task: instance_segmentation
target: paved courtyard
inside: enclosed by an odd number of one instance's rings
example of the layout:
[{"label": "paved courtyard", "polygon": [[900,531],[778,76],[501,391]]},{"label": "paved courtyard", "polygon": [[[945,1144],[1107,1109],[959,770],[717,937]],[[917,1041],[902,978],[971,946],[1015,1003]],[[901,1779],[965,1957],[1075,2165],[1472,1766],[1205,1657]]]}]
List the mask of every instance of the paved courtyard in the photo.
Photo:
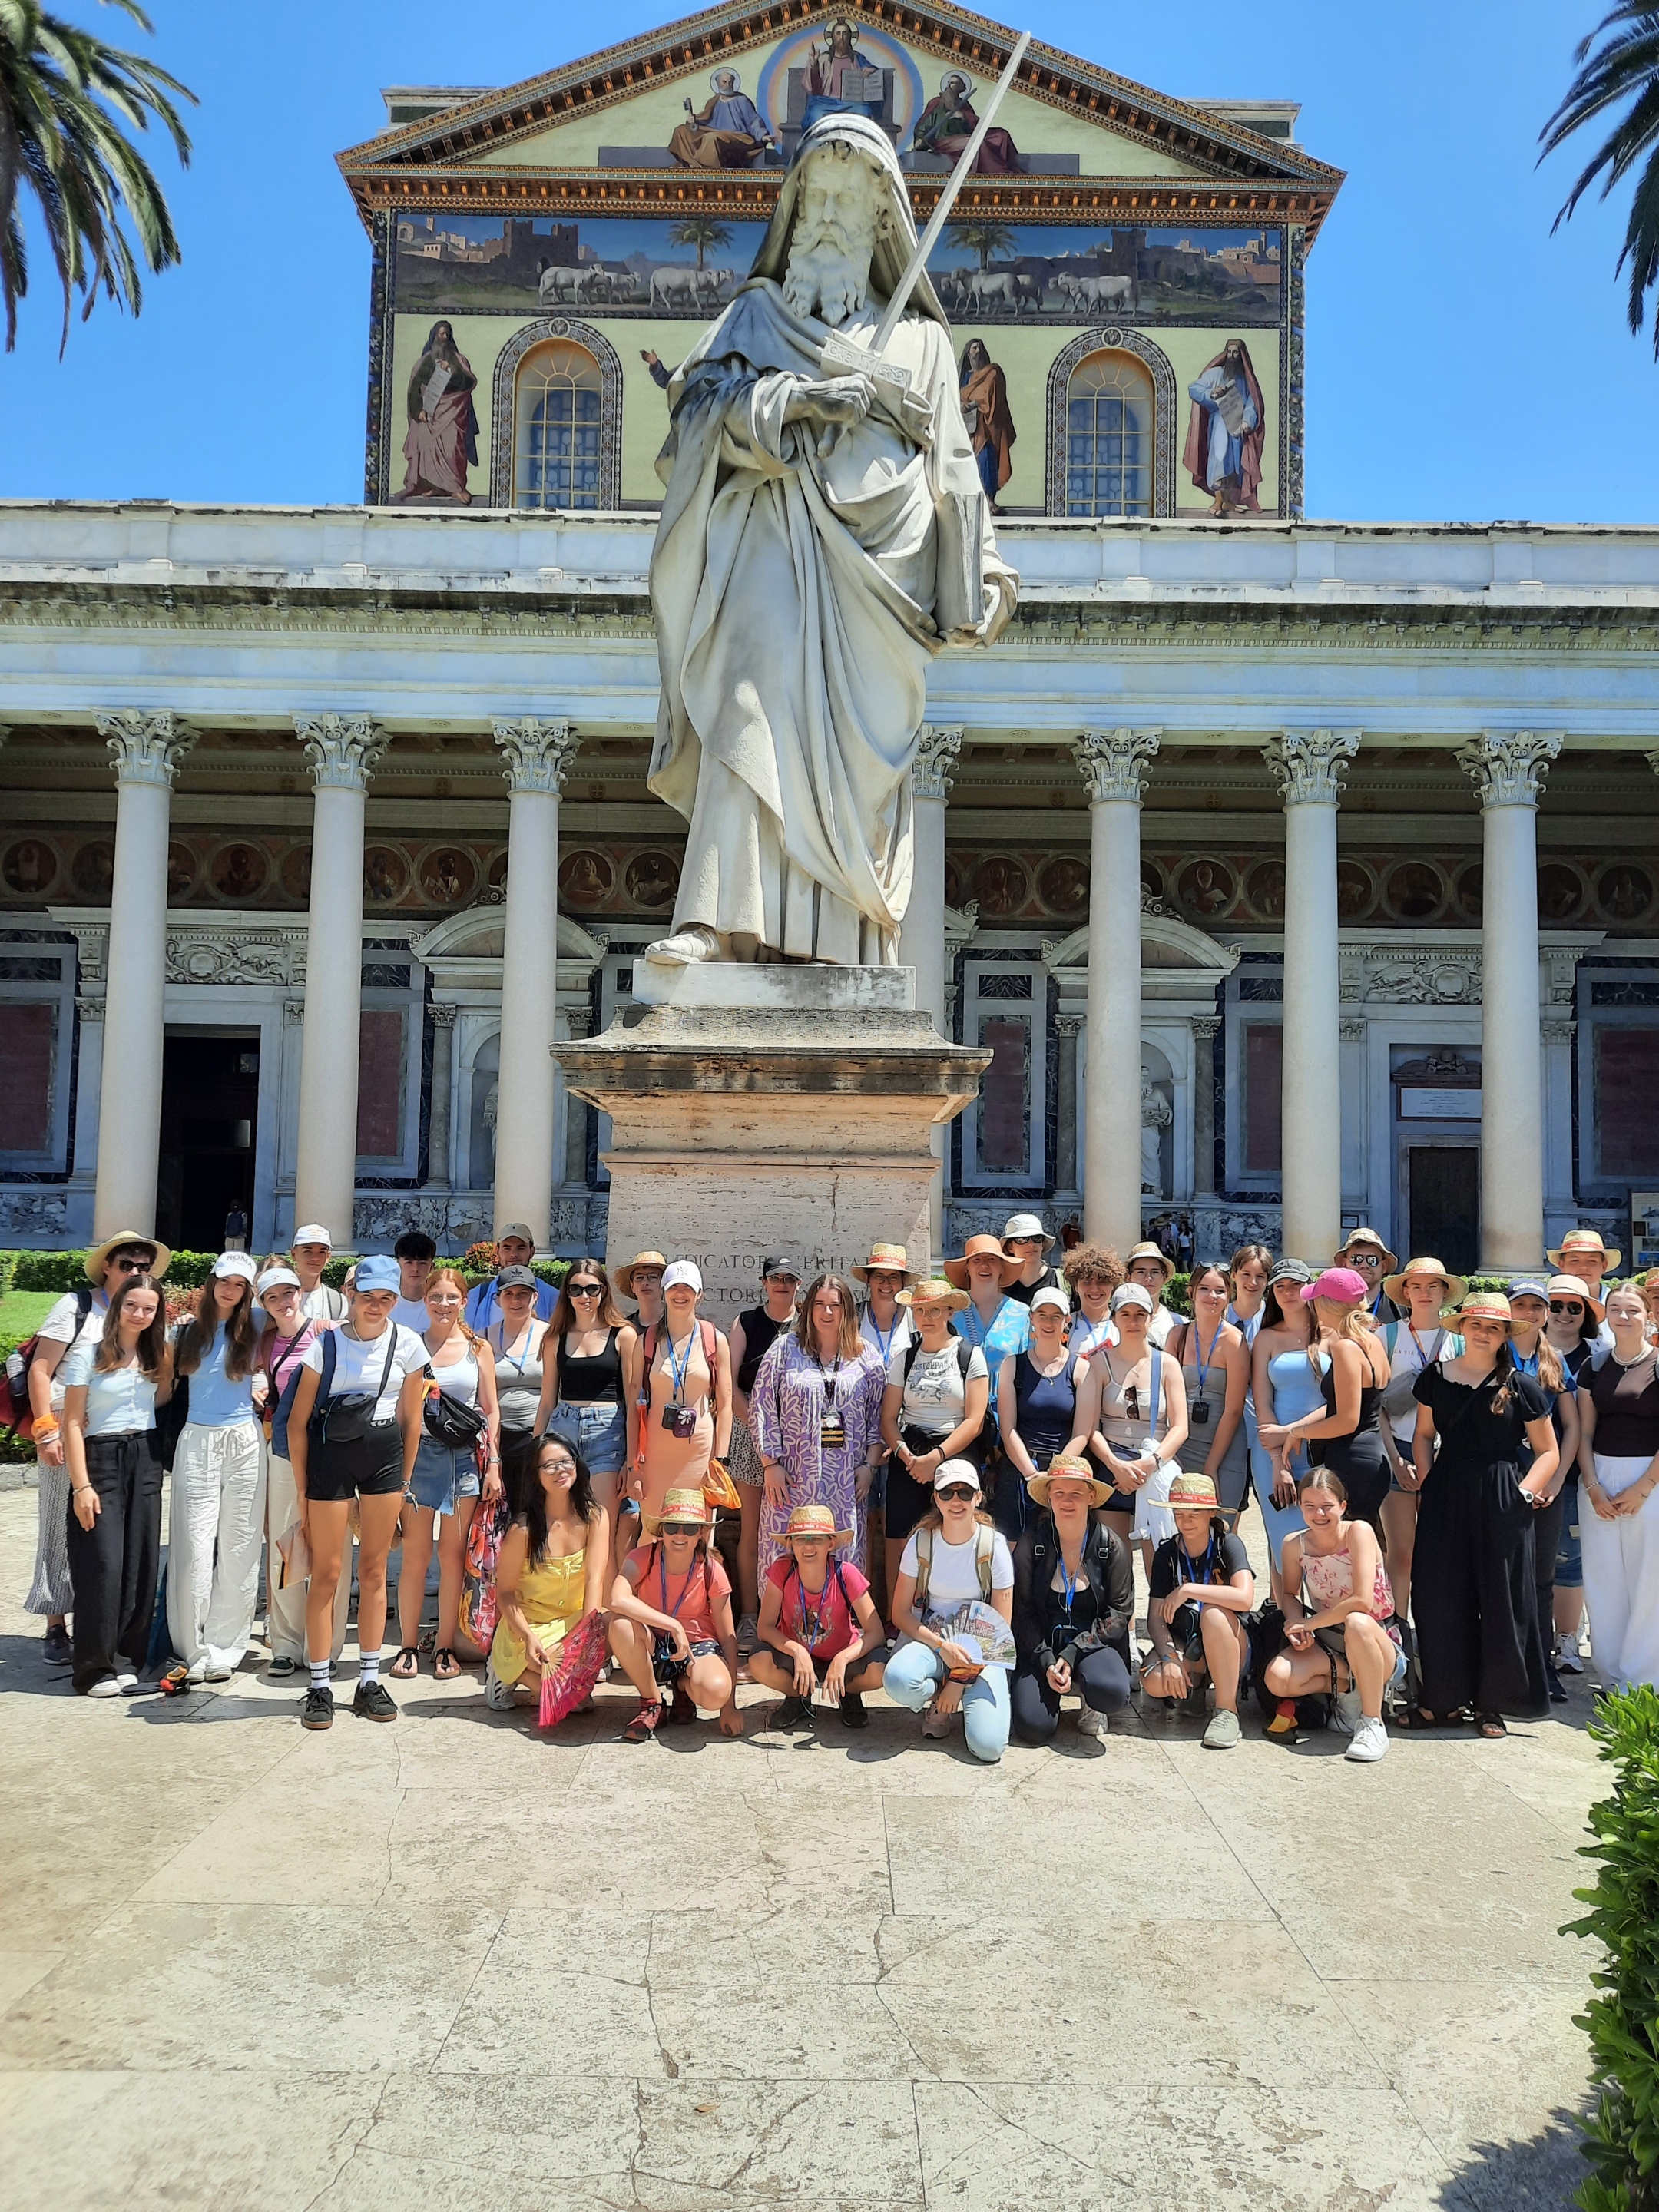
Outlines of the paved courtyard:
[{"label": "paved courtyard", "polygon": [[868,1733],[792,1740],[757,1729],[773,1700],[745,1691],[751,1733],[734,1745],[702,1726],[636,1750],[616,1741],[632,1696],[612,1690],[550,1741],[486,1715],[479,1680],[404,1689],[399,1723],[302,1734],[296,1697],[250,1668],[220,1694],[88,1704],[40,1666],[37,1624],[23,1616],[35,1499],[0,1494],[0,1721],[5,1881],[0,1907],[0,2152],[8,2205],[306,2212],[793,2207],[793,2212],[1261,2212],[1565,2206],[1580,2172],[1571,2121],[1584,2090],[1585,1946],[1564,1937],[1586,1808],[1604,1784],[1583,1730],[1589,1695],[1504,1743],[1400,1740],[1376,1768],[1345,1764],[1336,1739],[1205,1753],[1191,1723],[1130,1721],[1098,1747],[1073,1735],[984,1771],[878,1700]]}]

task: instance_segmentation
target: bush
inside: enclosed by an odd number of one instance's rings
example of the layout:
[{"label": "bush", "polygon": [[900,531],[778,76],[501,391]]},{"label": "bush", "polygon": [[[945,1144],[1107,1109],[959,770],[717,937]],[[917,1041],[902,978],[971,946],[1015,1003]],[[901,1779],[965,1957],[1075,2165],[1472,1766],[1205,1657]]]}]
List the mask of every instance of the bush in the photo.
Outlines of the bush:
[{"label": "bush", "polygon": [[1190,1288],[1192,1275],[1188,1273],[1178,1273],[1170,1276],[1162,1292],[1162,1302],[1170,1311],[1189,1317],[1192,1311]]},{"label": "bush", "polygon": [[21,1255],[20,1251],[9,1249],[0,1250],[0,1297],[3,1297],[14,1285],[14,1278],[16,1264]]},{"label": "bush", "polygon": [[1576,2192],[1583,2212],[1659,2212],[1659,1695],[1645,1684],[1620,1692],[1602,1700],[1589,1730],[1601,1755],[1619,1771],[1613,1795],[1593,1806],[1589,1820],[1596,1841],[1582,1848],[1583,1855],[1601,1862],[1595,1885],[1574,1893],[1590,1910],[1561,1931],[1594,1938],[1605,1948],[1605,1964],[1591,1973],[1596,1994],[1575,2023],[1589,2035],[1599,2099],[1582,2148],[1594,2171]]}]

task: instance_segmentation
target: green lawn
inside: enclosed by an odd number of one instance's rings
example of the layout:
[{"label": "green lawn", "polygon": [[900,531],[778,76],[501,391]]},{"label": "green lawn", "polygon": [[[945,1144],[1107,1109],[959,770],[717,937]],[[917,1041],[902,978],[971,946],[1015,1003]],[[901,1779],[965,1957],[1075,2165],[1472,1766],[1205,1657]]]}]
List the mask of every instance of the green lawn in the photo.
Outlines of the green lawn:
[{"label": "green lawn", "polygon": [[8,1352],[33,1332],[60,1294],[54,1291],[11,1291],[0,1298],[0,1352]]}]

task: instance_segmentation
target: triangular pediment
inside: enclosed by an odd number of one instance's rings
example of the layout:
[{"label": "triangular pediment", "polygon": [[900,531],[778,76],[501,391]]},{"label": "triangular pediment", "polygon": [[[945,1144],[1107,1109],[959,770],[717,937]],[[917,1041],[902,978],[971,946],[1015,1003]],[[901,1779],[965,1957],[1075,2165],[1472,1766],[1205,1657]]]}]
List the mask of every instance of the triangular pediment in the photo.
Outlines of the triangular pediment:
[{"label": "triangular pediment", "polygon": [[[768,199],[799,133],[805,100],[831,52],[842,68],[858,67],[865,91],[919,185],[949,171],[950,161],[928,143],[941,137],[938,108],[953,77],[965,81],[968,101],[981,106],[1012,48],[1012,32],[958,8],[896,10],[885,0],[787,0],[765,9],[718,7],[501,91],[469,94],[349,150],[339,158],[364,215],[414,192],[462,201],[518,198],[539,177],[594,176],[612,198],[626,179],[745,176],[748,198]],[[1267,105],[1227,114],[1157,94],[1086,59],[1034,42],[996,120],[1013,149],[994,181],[1002,188],[1054,194],[1085,179],[1227,192],[1219,204],[1259,214],[1287,194],[1311,233],[1341,182],[1340,173],[1264,131],[1285,129],[1294,109]],[[727,94],[747,106],[773,142],[763,156],[689,167],[674,135]],[[830,46],[840,22],[850,33]]]}]

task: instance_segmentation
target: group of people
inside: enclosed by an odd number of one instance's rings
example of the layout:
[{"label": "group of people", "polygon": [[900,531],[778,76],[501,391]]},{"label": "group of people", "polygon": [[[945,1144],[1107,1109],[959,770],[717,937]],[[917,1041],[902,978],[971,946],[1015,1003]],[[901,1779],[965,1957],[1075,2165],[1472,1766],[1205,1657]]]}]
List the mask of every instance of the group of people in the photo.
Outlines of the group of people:
[{"label": "group of people", "polygon": [[[1652,1283],[1601,1286],[1620,1256],[1583,1230],[1504,1292],[1475,1290],[1430,1256],[1399,1261],[1366,1227],[1319,1270],[1252,1244],[1191,1274],[1187,1316],[1164,1304],[1174,1267],[1159,1245],[1073,1247],[1057,1267],[1041,1219],[1018,1213],[928,1274],[881,1243],[845,1278],[776,1255],[762,1262],[758,1297],[724,1330],[701,1312],[697,1267],[647,1250],[618,1267],[579,1257],[556,1287],[536,1274],[528,1225],[501,1231],[493,1278],[471,1285],[416,1231],[328,1285],[329,1231],[311,1223],[270,1262],[228,1249],[197,1297],[169,1312],[167,1247],[133,1231],[102,1240],[25,1351],[40,1492],[33,1611],[47,1617],[44,1656],[89,1698],[120,1696],[159,1663],[163,1690],[227,1680],[250,1651],[263,1577],[270,1677],[305,1678],[304,1725],[330,1727],[356,1564],[359,1716],[389,1722],[388,1562],[399,1554],[392,1680],[416,1676],[435,1551],[434,1677],[481,1665],[492,1711],[537,1698],[544,1720],[583,1705],[606,1670],[637,1691],[629,1741],[708,1712],[736,1735],[742,1679],[778,1692],[784,1728],[829,1710],[858,1729],[876,1688],[985,1760],[1054,1735],[1069,1698],[1087,1735],[1130,1700],[1204,1717],[1206,1746],[1237,1744],[1241,1696],[1253,1689],[1270,1735],[1296,1733],[1318,1698],[1361,1762],[1384,1755],[1389,1732],[1472,1723],[1486,1736],[1565,1696],[1587,1607],[1599,1674],[1608,1684],[1659,1680],[1659,1395]],[[1264,1590],[1237,1525],[1253,1491],[1267,1537]],[[158,1613],[164,1466],[172,1469],[164,1606]],[[1136,1650],[1136,1555],[1146,1580],[1146,1650]]]}]

